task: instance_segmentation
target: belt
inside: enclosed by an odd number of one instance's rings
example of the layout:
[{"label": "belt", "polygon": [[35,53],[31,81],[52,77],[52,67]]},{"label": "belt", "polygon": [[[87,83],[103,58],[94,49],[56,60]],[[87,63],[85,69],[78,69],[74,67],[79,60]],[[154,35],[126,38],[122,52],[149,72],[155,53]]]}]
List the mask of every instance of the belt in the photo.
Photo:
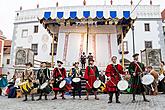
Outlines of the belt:
[{"label": "belt", "polygon": [[96,76],[94,75],[88,75],[91,76]]}]

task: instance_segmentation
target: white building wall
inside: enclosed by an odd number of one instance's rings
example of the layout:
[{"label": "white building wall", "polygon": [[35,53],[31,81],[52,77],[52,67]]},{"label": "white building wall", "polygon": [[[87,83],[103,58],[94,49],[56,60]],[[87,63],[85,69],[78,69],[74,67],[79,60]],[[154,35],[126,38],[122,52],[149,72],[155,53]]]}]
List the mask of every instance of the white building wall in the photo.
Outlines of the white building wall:
[{"label": "white building wall", "polygon": [[[12,61],[14,65],[15,61],[15,58],[16,48],[21,47],[26,48],[30,48],[31,50],[31,45],[34,44],[38,44],[38,55],[35,55],[34,59],[41,61],[50,61],[51,59],[51,54],[50,56],[51,49],[50,49],[51,47],[52,37],[51,37],[43,26],[37,22],[31,23],[25,23],[17,24],[16,32],[14,36],[15,37],[14,42],[14,51],[12,51],[14,56],[13,55]],[[25,38],[22,37],[22,31],[23,29],[27,29],[28,31],[28,36]],[[34,33],[34,26],[37,25],[39,26],[39,29],[38,33]]]},{"label": "white building wall", "polygon": [[[152,48],[155,49],[159,49],[161,48],[159,34],[163,32],[161,31],[160,33],[159,29],[159,25],[158,22],[162,20],[160,19],[153,19],[145,18],[147,19],[143,18],[145,19],[137,19],[134,24],[134,32],[135,48],[135,53],[139,53],[140,54],[143,49],[144,51],[145,47],[145,41],[152,41]],[[128,49],[129,53],[127,54],[125,54],[125,58],[131,60],[132,60],[133,50],[133,44],[132,31],[131,28],[124,39],[126,41],[128,41]],[[150,25],[150,31],[145,31],[144,25],[145,23],[149,23]]]},{"label": "white building wall", "polygon": [[[159,36],[160,40],[161,38],[160,42],[161,48],[162,60],[165,61],[165,33],[164,35],[165,31],[164,29],[164,32],[162,27],[165,26],[165,22],[164,20],[162,24],[162,21],[160,21],[158,22],[159,26],[159,32],[160,30]],[[163,32],[163,34],[160,33]]]}]

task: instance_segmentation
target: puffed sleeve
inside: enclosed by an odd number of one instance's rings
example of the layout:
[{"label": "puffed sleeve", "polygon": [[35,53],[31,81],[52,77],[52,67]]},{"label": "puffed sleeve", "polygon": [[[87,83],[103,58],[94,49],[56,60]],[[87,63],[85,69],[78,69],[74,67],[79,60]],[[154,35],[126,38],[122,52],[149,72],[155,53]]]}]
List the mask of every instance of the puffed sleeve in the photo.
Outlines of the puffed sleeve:
[{"label": "puffed sleeve", "polygon": [[84,76],[84,79],[88,80],[89,68],[87,65]]},{"label": "puffed sleeve", "polygon": [[108,77],[110,77],[111,68],[109,64],[106,69],[105,75]]}]

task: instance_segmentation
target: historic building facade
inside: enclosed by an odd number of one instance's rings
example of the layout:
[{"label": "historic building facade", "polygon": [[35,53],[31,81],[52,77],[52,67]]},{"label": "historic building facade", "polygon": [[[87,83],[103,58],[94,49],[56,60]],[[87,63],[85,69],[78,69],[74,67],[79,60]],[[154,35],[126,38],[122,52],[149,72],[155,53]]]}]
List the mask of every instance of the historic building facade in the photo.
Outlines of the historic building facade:
[{"label": "historic building facade", "polygon": [[[66,8],[70,10],[77,10],[81,7],[76,6],[74,7],[63,7],[45,8],[41,8],[17,11],[14,24],[14,32],[12,40],[11,59],[11,64],[12,66],[16,64],[15,57],[16,59],[16,54],[18,48],[27,48],[31,49],[34,53],[34,60],[43,61],[47,61],[51,62],[51,48],[52,38],[43,26],[39,23],[38,18],[42,16],[46,10],[50,10],[56,12],[56,10],[65,10]],[[156,5],[142,5],[137,8],[134,12],[137,18],[134,24],[134,28],[130,29],[125,38],[124,39],[125,58],[132,61],[132,55],[134,52],[139,53],[146,48],[161,49],[162,57],[165,61],[165,54],[163,50],[164,42],[163,38],[164,38],[162,31],[162,22],[161,18],[160,7]],[[72,26],[61,26],[59,31],[58,38],[58,42],[54,42],[54,55],[55,61],[59,59],[59,60],[63,60],[66,66],[70,67],[74,61],[78,61],[82,52],[86,50],[86,28],[82,27]],[[115,26],[99,26],[95,25],[90,27],[89,42],[89,47],[88,52],[91,52],[94,56],[97,65],[101,67],[105,67],[110,61],[110,57],[114,55],[118,56],[121,60],[121,50],[120,45],[117,40],[118,33],[113,33],[115,30]],[[134,6],[127,5],[121,6],[113,6],[112,4],[111,8],[116,10],[133,9]],[[103,8],[110,7],[105,5],[106,6],[84,6],[84,8],[91,9],[91,8],[95,9],[97,7]],[[134,35],[134,40],[132,39]]]}]

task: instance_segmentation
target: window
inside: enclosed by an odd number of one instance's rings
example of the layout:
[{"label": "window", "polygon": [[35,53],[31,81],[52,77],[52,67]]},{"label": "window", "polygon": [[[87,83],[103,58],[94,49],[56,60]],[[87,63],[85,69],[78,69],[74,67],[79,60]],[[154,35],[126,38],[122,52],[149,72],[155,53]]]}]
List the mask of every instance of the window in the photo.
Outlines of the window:
[{"label": "window", "polygon": [[28,31],[29,30],[25,29],[23,30],[22,31],[22,38],[26,38],[28,35]]},{"label": "window", "polygon": [[34,27],[34,33],[38,33],[38,25],[37,25],[35,26]]},{"label": "window", "polygon": [[128,42],[127,41],[123,41],[124,47],[124,51],[128,51]]},{"label": "window", "polygon": [[149,23],[145,23],[144,25],[145,27],[145,31],[150,31],[150,24]]},{"label": "window", "polygon": [[[123,41],[124,49],[124,54],[128,54],[129,53],[128,48],[128,41]],[[119,53],[122,54],[122,44],[120,44],[120,46]]]},{"label": "window", "polygon": [[38,55],[38,44],[32,44],[31,48],[34,53],[34,55]]},{"label": "window", "polygon": [[[56,55],[57,49],[57,44],[55,42],[54,47],[54,53],[53,54]],[[52,44],[51,43],[50,55],[52,55]]]},{"label": "window", "polygon": [[163,32],[165,36],[165,26],[163,26]]},{"label": "window", "polygon": [[145,41],[145,48],[152,48],[152,41]]},{"label": "window", "polygon": [[10,59],[7,59],[7,63],[5,64],[10,64]]}]

